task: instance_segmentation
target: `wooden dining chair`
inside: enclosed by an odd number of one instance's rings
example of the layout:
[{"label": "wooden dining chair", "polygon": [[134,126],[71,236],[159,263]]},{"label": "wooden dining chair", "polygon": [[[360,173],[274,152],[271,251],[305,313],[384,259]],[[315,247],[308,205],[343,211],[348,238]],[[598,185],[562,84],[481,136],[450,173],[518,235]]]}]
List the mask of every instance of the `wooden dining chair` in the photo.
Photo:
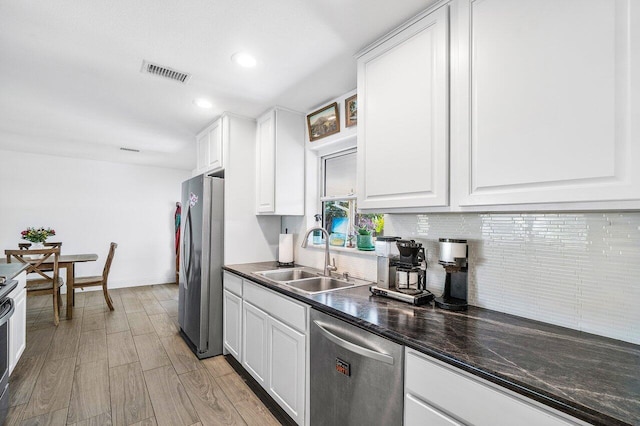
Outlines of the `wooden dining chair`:
[{"label": "wooden dining chair", "polygon": [[74,280],[74,293],[76,288],[81,288],[95,286],[102,286],[103,291],[106,303],[112,312],[114,309],[113,302],[108,292],[107,285],[108,277],[117,244],[113,242],[110,245],[110,249],[106,260],[102,276],[76,277]]},{"label": "wooden dining chair", "polygon": [[[26,287],[27,295],[46,295],[51,294],[53,297],[54,323],[57,327],[59,323],[59,314],[62,301],[60,293],[60,289],[64,283],[63,279],[59,275],[59,271],[58,264],[60,252],[60,248],[31,249],[5,250],[7,262],[11,264],[12,260],[28,265],[26,270],[27,276]],[[53,257],[52,261],[49,259]]]},{"label": "wooden dining chair", "polygon": [[[44,242],[43,245],[47,248],[60,248],[61,250],[62,243],[63,242]],[[27,250],[31,249],[32,243],[19,243],[18,245],[21,250]],[[54,267],[50,264],[46,264],[41,266],[40,270],[43,271],[52,271]]]}]

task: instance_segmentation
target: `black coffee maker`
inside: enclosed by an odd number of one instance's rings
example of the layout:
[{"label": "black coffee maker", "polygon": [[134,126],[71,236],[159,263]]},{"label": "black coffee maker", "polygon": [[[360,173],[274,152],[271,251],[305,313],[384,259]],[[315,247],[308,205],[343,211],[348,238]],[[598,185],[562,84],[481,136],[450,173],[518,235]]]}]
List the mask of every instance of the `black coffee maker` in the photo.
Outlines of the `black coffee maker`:
[{"label": "black coffee maker", "polygon": [[395,243],[400,255],[395,256],[382,254],[378,256],[378,285],[370,286],[370,290],[373,295],[385,297],[416,305],[423,305],[433,301],[434,295],[426,289],[426,274],[427,266],[425,250],[420,243],[410,240],[397,239]]},{"label": "black coffee maker", "polygon": [[405,294],[416,295],[425,291],[426,287],[426,271],[427,267],[425,251],[421,243],[410,240],[397,240],[396,245],[399,252],[399,256],[396,262],[396,277],[395,281],[397,290]]}]

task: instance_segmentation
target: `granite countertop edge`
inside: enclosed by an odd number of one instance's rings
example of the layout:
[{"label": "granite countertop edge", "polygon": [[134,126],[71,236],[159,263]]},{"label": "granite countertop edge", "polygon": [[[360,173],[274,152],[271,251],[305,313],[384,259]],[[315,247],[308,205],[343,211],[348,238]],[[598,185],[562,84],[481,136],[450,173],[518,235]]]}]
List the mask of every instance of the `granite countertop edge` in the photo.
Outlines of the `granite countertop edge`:
[{"label": "granite countertop edge", "polygon": [[[434,349],[427,341],[414,339],[403,334],[369,322],[364,319],[351,315],[327,305],[306,295],[288,289],[284,285],[280,285],[245,270],[260,266],[259,270],[277,269],[277,264],[273,262],[257,262],[244,264],[224,265],[223,269],[259,284],[267,288],[302,302],[325,313],[327,313],[381,336],[435,358],[452,366],[489,381],[500,386],[581,420],[597,425],[634,425],[625,421],[584,405],[566,399],[558,395],[539,388],[529,383],[524,383],[507,376],[499,371],[492,371],[457,358],[453,354]],[[541,322],[528,319],[532,324]]]},{"label": "granite countertop edge", "polygon": [[0,276],[4,276],[8,281],[14,278],[23,271],[27,269],[28,265],[20,263],[0,263]]}]

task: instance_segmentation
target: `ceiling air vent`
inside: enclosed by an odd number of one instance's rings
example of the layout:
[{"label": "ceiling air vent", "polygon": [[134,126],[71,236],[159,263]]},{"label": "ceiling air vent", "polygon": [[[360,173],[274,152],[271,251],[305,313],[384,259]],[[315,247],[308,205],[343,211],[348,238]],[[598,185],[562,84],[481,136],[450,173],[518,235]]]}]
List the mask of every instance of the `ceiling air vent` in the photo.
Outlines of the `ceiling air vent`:
[{"label": "ceiling air vent", "polygon": [[179,82],[185,84],[187,83],[191,76],[190,74],[172,69],[172,68],[167,67],[156,64],[143,60],[141,72],[156,75],[161,77]]}]

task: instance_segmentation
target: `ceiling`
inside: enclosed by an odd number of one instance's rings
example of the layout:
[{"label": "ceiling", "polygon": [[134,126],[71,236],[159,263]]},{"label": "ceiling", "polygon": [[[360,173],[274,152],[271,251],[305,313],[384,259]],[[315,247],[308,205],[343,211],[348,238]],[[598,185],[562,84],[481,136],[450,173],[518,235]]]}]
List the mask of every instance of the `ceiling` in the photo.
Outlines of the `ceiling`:
[{"label": "ceiling", "polygon": [[[179,1],[153,0],[74,1],[26,0],[22,1],[0,0],[0,149],[40,153],[186,169],[195,168],[195,135],[225,110],[253,118],[275,104],[305,112],[354,88],[356,83],[355,53],[437,0],[407,0],[392,2],[385,0],[206,0]],[[193,75],[186,85],[140,72],[143,59]],[[257,67],[250,69],[240,68],[229,59],[237,51],[248,51],[258,59]],[[206,98],[214,104],[212,109],[202,109],[193,104],[195,98]],[[121,151],[120,147],[139,149],[139,153]]]}]

